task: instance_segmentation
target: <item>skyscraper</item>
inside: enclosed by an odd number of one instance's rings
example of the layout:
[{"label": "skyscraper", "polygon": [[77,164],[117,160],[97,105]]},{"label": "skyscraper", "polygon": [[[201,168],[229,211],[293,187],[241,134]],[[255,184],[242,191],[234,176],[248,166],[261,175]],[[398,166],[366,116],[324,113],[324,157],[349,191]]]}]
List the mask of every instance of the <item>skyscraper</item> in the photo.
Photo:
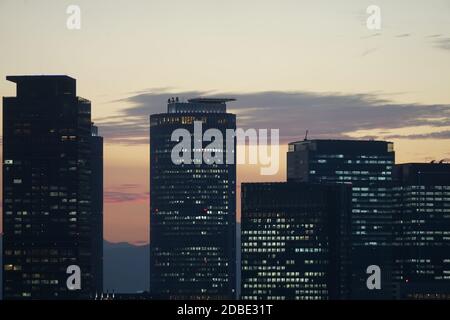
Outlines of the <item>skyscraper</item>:
[{"label": "skyscraper", "polygon": [[288,182],[286,183],[242,183],[241,250],[242,254],[241,269],[241,298],[247,300],[313,300],[344,299],[348,297],[349,271],[349,249],[351,194],[350,186]]},{"label": "skyscraper", "polygon": [[[217,129],[225,138],[227,129],[236,129],[235,115],[226,112],[226,103],[233,99],[213,99],[199,98],[183,102],[174,99],[168,100],[168,113],[150,115],[150,213],[151,275],[150,290],[153,297],[168,299],[231,299],[235,297],[236,255],[236,206],[235,202],[236,176],[235,153],[223,147],[215,149],[213,153],[223,155],[224,162],[208,164],[203,158],[177,162],[172,160],[172,153],[179,140],[171,141],[172,133],[178,129],[185,129],[193,139],[183,153],[205,151],[209,143],[194,134],[196,126],[201,125],[201,136],[207,129]],[[228,142],[235,148],[235,138]],[[233,159],[231,164],[224,159]]]},{"label": "skyscraper", "polygon": [[[392,192],[393,169],[395,158],[393,143],[382,141],[331,140],[304,140],[290,143],[287,158],[287,173],[288,181],[299,181],[315,183],[327,183],[350,184],[352,188],[351,239],[352,280],[351,289],[351,298],[372,299],[386,299],[393,298],[392,273],[392,249],[393,231],[392,227],[393,217],[395,211]],[[367,268],[373,264],[381,268],[381,289],[368,289],[366,283],[368,277]]]},{"label": "skyscraper", "polygon": [[93,271],[94,287],[97,294],[103,293],[103,137],[99,136],[98,128],[94,125],[92,125],[91,144],[91,195],[92,215],[91,219],[92,225],[92,237]]},{"label": "skyscraper", "polygon": [[398,211],[395,220],[395,237],[394,241],[395,247],[395,280],[399,286],[399,298],[406,299],[450,299],[450,164],[442,163],[408,163],[395,166],[397,206]]},{"label": "skyscraper", "polygon": [[[101,289],[102,238],[99,233],[102,228],[102,181],[101,138],[96,136],[91,121],[91,102],[76,96],[76,80],[67,76],[8,76],[7,80],[17,83],[17,97],[5,97],[3,101],[3,240],[3,290],[5,299],[90,299]],[[81,273],[81,289],[69,290],[67,284],[68,277],[67,268],[72,265],[79,266]]]}]

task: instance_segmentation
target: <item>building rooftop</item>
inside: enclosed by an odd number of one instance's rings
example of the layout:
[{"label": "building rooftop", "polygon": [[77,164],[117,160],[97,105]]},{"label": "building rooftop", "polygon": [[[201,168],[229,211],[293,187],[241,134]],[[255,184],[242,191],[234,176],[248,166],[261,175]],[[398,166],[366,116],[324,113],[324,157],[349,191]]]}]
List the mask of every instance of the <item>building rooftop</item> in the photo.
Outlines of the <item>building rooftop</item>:
[{"label": "building rooftop", "polygon": [[236,101],[236,99],[232,98],[209,98],[199,97],[197,98],[189,99],[188,102],[193,103],[224,103],[234,101]]},{"label": "building rooftop", "polygon": [[16,75],[12,76],[6,76],[6,80],[16,83],[18,83],[26,81],[76,81],[75,79],[69,76],[65,75]]},{"label": "building rooftop", "polygon": [[305,140],[300,140],[288,143],[291,144],[311,143],[315,142],[324,143],[366,143],[370,142],[375,143],[391,143],[390,141],[378,140],[368,140],[348,139],[303,139]]},{"label": "building rooftop", "polygon": [[12,76],[6,76],[6,80],[13,82],[17,84],[17,97],[37,97],[60,96],[66,95],[75,96],[76,94],[76,79],[73,78],[66,75],[16,75]]},{"label": "building rooftop", "polygon": [[168,113],[226,113],[226,102],[234,101],[237,99],[229,98],[209,98],[201,97],[189,99],[185,102],[180,101],[179,97],[173,97],[168,100]]}]

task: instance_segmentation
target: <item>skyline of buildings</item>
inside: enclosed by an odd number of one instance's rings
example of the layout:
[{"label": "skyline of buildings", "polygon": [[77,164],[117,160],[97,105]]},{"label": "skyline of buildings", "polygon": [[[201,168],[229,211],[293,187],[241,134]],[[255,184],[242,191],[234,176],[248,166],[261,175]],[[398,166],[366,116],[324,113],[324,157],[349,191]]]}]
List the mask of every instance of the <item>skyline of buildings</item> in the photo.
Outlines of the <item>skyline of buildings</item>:
[{"label": "skyline of buildings", "polygon": [[[242,299],[359,299],[444,298],[449,296],[450,262],[446,252],[450,237],[449,163],[395,165],[394,144],[386,141],[356,140],[305,140],[290,143],[287,155],[287,182],[242,183],[241,248],[236,248],[236,141],[234,136],[232,155],[226,147],[208,150],[210,141],[199,140],[195,133],[197,123],[202,123],[201,133],[209,129],[217,129],[224,137],[228,129],[236,130],[236,115],[226,112],[226,103],[233,99],[197,98],[182,102],[174,98],[168,100],[167,113],[150,115],[150,227],[151,247],[150,294],[153,299],[233,299],[236,295],[236,272],[242,271]],[[4,97],[3,172],[3,268],[4,298],[80,298],[89,299],[101,291],[102,266],[103,164],[102,140],[91,120],[90,101],[77,97],[75,79],[65,76],[10,76],[6,78],[17,83],[17,97]],[[191,147],[179,149],[179,154],[201,152],[202,158],[174,160],[173,152],[181,137],[173,135],[178,128],[188,130]],[[66,267],[72,263],[82,268],[82,289],[71,292],[66,286]],[[367,287],[367,266],[380,266],[382,288],[373,290]],[[207,163],[203,154],[207,152],[234,159],[233,163]],[[242,265],[236,266],[237,250],[242,250]]]},{"label": "skyline of buildings", "polygon": [[[448,250],[450,243],[450,165],[443,162],[394,164],[394,149],[392,143],[379,141],[306,140],[290,143],[288,152],[287,183],[243,183],[242,188],[242,299],[249,299],[335,299],[450,299],[450,254]],[[315,273],[307,269],[314,267],[313,263],[319,261],[326,265],[326,260],[288,260],[280,263],[281,257],[290,250],[293,258],[292,248],[306,251],[303,237],[291,238],[285,236],[290,229],[298,230],[302,225],[293,228],[294,216],[308,213],[307,205],[314,197],[304,200],[303,207],[298,204],[302,196],[297,197],[297,207],[293,206],[288,192],[300,187],[325,187],[330,183],[337,185],[347,185],[350,189],[352,207],[347,220],[338,220],[339,207],[335,206],[334,230],[338,230],[341,237],[335,237],[334,258],[341,262],[333,275],[334,279],[346,279],[339,293],[324,290],[330,286],[323,282],[323,291],[318,290],[316,279],[308,279],[310,275],[321,276],[321,264],[316,265]],[[370,290],[367,283],[369,266],[380,267],[382,286],[377,290]],[[294,290],[302,287],[308,282],[311,290]],[[317,223],[311,215],[308,221]],[[312,262],[306,268],[302,262]],[[293,293],[303,292],[301,298]],[[349,251],[338,251],[341,246]],[[376,213],[383,214],[380,220]],[[271,192],[274,199],[268,199]],[[322,250],[323,245],[315,245]],[[327,224],[322,221],[322,228]],[[316,213],[315,218],[321,217]]]},{"label": "skyline of buildings", "polygon": [[[191,3],[137,0],[135,5],[124,10],[122,2],[77,0],[81,13],[81,30],[68,30],[66,23],[68,4],[63,2],[2,0],[0,13],[4,26],[1,36],[4,50],[0,68],[0,96],[14,96],[15,84],[4,80],[5,75],[36,74],[67,74],[78,79],[78,91],[94,104],[92,116],[105,138],[105,238],[113,242],[129,242],[135,245],[148,244],[148,114],[164,112],[167,97],[230,96],[237,98],[229,110],[238,115],[238,126],[244,128],[280,128],[280,153],[283,160],[276,181],[285,179],[284,153],[288,142],[303,138],[303,133],[308,128],[312,138],[370,139],[395,141],[399,162],[428,161],[450,157],[450,150],[444,147],[449,144],[450,68],[446,43],[450,26],[448,0],[434,0],[430,3],[417,0],[383,1],[379,4],[382,10],[383,22],[381,30],[368,30],[366,24],[368,3],[352,0],[340,2],[326,1],[290,1],[282,5],[276,0],[264,0],[262,4],[235,0],[214,4],[204,0]],[[252,166],[238,166],[239,183],[264,180],[256,175]],[[129,209],[134,214],[125,218]]]}]

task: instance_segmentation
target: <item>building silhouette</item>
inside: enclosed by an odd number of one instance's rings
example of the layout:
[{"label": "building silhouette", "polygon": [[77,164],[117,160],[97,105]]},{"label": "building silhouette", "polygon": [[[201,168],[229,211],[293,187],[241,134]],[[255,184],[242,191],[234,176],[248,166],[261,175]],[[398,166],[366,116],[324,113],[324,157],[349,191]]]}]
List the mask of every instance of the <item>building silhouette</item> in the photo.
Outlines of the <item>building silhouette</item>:
[{"label": "building silhouette", "polygon": [[95,292],[97,295],[103,291],[103,137],[100,136],[98,132],[98,128],[92,124],[91,145],[91,194],[92,215],[91,219],[92,225],[92,238],[93,270],[93,275]]},{"label": "building silhouette", "polygon": [[[3,294],[4,299],[89,299],[102,289],[102,142],[91,122],[91,102],[76,96],[76,80],[67,76],[8,76],[7,80],[17,84],[17,97],[4,97],[3,102]],[[68,277],[67,268],[72,265],[78,265],[81,271],[81,290],[69,290],[66,283]]]},{"label": "building silhouette", "polygon": [[[225,138],[227,129],[235,129],[236,121],[235,115],[226,112],[226,103],[233,99],[212,99],[200,98],[182,102],[174,98],[168,101],[168,113],[150,115],[150,240],[151,244],[150,269],[150,293],[154,299],[235,299],[236,255],[236,210],[235,205],[236,174],[235,155],[234,151],[228,151],[225,147],[214,150],[218,154],[223,155],[224,163],[206,164],[202,158],[189,160],[182,162],[174,162],[171,157],[172,149],[179,143],[171,139],[172,133],[178,129],[186,129],[193,138],[189,147],[183,152],[196,151],[202,152],[210,142],[204,142],[194,136],[195,123],[202,124],[202,134],[209,129],[217,129]],[[235,137],[230,143],[235,147]],[[232,163],[226,162],[225,159],[231,159]]]},{"label": "building silhouette", "polygon": [[351,196],[351,186],[288,182],[286,183],[242,183],[241,250],[241,297],[245,300],[312,300],[345,299],[349,293],[349,248]]},{"label": "building silhouette", "polygon": [[395,271],[394,277],[398,287],[398,298],[405,299],[450,299],[450,164],[444,163],[408,163],[395,166],[397,212],[394,225]]},{"label": "building silhouette", "polygon": [[[390,299],[394,297],[394,288],[392,284],[392,266],[393,258],[392,253],[393,231],[392,224],[395,211],[392,191],[393,173],[395,158],[393,143],[382,141],[337,140],[305,140],[290,143],[287,156],[287,175],[288,181],[297,181],[315,183],[327,183],[348,184],[352,186],[351,239],[352,280],[350,298],[355,299]],[[382,285],[380,290],[368,290],[366,283],[367,279],[367,268],[372,265],[380,266]]]}]

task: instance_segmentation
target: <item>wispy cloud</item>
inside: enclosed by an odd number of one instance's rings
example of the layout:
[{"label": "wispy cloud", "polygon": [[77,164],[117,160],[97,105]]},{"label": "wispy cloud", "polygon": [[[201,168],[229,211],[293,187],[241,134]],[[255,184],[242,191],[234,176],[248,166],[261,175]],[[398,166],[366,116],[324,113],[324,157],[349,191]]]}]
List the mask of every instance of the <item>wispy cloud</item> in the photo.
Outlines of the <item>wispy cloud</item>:
[{"label": "wispy cloud", "polygon": [[425,37],[429,39],[434,47],[439,49],[446,50],[450,50],[450,37],[442,34],[432,34]]},{"label": "wispy cloud", "polygon": [[[279,128],[282,142],[295,140],[304,135],[305,130],[309,129],[313,138],[346,138],[349,132],[374,129],[386,130],[425,125],[433,127],[443,127],[450,123],[450,105],[400,104],[381,98],[375,94],[356,94],[297,92],[285,92],[279,91],[247,93],[232,93],[212,94],[208,92],[195,91],[174,93],[172,92],[151,91],[128,97],[122,100],[133,105],[129,108],[124,109],[119,117],[104,118],[97,122],[102,133],[109,143],[146,144],[149,140],[149,114],[166,112],[167,100],[173,96],[187,98],[207,95],[233,97],[238,100],[233,103],[229,103],[228,110],[237,114],[238,126],[244,128]],[[436,132],[428,135],[421,135],[420,138],[436,138]],[[415,139],[419,137],[412,132],[404,138]]]},{"label": "wispy cloud", "polygon": [[400,34],[396,35],[396,38],[404,38],[409,37],[412,35],[409,33],[402,33],[404,34]]},{"label": "wispy cloud", "polygon": [[361,37],[361,39],[369,39],[381,36],[383,34],[379,33],[375,33],[365,36]]},{"label": "wispy cloud", "polygon": [[372,48],[368,49],[362,52],[361,56],[364,57],[365,57],[371,54],[376,52],[379,49],[377,48]]},{"label": "wispy cloud", "polygon": [[450,139],[450,130],[442,130],[444,131],[434,132],[425,134],[421,134],[401,135],[388,135],[384,137],[387,139],[396,139],[400,138],[417,139]]},{"label": "wispy cloud", "polygon": [[138,191],[140,186],[135,184],[122,184],[122,185],[110,187],[104,193],[104,199],[105,203],[122,203],[127,202],[146,201],[150,198],[148,192],[144,192]]},{"label": "wispy cloud", "polygon": [[440,38],[434,41],[435,48],[436,47],[440,49],[446,50],[450,50],[450,37],[446,37],[444,38]]}]

